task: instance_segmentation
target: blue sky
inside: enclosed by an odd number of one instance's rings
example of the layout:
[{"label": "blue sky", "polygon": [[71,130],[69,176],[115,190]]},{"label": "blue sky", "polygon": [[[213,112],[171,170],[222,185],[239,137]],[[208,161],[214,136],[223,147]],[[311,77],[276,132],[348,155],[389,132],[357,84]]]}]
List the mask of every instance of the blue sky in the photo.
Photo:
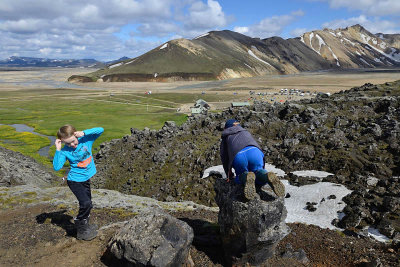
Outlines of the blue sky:
[{"label": "blue sky", "polygon": [[400,0],[291,0],[271,1],[251,0],[247,1],[229,0],[58,0],[0,0],[0,60],[12,56],[23,56],[57,58],[94,58],[98,60],[112,60],[123,56],[136,57],[169,40],[177,38],[191,38],[212,30],[233,30],[254,37],[265,38],[275,36],[286,38],[298,37],[305,32],[325,28],[342,28],[359,23],[373,33],[400,33]]}]

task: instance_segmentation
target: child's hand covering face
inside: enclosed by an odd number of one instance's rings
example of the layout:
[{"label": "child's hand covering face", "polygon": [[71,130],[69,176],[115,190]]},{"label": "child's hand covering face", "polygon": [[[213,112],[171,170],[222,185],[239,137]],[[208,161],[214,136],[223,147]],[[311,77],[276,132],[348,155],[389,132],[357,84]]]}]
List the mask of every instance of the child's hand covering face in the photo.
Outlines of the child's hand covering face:
[{"label": "child's hand covering face", "polygon": [[74,131],[74,136],[78,138],[79,138],[84,136],[84,132],[82,131],[76,131],[75,133]]}]

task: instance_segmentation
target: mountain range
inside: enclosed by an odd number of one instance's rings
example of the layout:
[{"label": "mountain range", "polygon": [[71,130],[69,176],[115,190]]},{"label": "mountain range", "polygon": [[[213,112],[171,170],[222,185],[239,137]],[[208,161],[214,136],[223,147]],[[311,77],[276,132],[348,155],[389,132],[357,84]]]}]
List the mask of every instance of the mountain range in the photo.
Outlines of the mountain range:
[{"label": "mountain range", "polygon": [[24,57],[12,56],[8,58],[0,61],[0,67],[97,67],[97,68],[105,66],[105,64],[94,59],[50,59],[46,58]]},{"label": "mountain range", "polygon": [[129,59],[128,57],[123,57],[116,60],[109,61],[105,62],[98,61],[94,59],[52,59],[46,58],[24,57],[12,56],[8,58],[0,61],[0,67],[82,67],[101,68],[106,67],[106,65],[114,64],[114,63]]},{"label": "mountain range", "polygon": [[138,57],[112,63],[101,69],[85,76],[71,76],[69,81],[163,81],[186,80],[214,80],[244,77],[252,77],[273,74],[290,74],[308,71],[339,69],[392,67],[400,66],[400,34],[385,34],[381,33],[373,34],[358,24],[347,28],[317,30],[304,33],[301,37],[285,39],[278,37],[273,37],[264,39],[254,38],[235,32],[227,30],[221,31],[212,31],[192,39],[176,39],[167,42]]}]

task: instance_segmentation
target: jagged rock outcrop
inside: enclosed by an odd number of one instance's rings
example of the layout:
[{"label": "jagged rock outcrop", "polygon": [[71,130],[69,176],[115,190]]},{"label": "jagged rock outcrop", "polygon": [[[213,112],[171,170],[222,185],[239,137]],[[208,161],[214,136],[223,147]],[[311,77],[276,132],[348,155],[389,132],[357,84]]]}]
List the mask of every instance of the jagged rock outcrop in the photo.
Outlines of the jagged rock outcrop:
[{"label": "jagged rock outcrop", "polygon": [[[226,119],[235,118],[252,133],[263,149],[267,162],[273,164],[287,173],[300,170],[319,170],[335,174],[324,179],[324,181],[343,184],[354,192],[345,198],[347,221],[344,225],[355,225],[360,228],[369,225],[378,226],[382,218],[398,218],[400,214],[399,208],[388,210],[383,199],[387,197],[400,198],[400,81],[378,85],[368,84],[328,96],[282,104],[271,104],[263,102],[256,102],[250,108],[229,109],[217,114],[212,114],[193,117],[180,126],[168,124],[158,131],[146,129],[142,130],[132,129],[131,134],[101,145],[101,149],[95,157],[98,171],[94,185],[98,187],[117,190],[126,193],[152,197],[161,200],[189,200],[208,205],[215,205],[213,185],[215,177],[201,179],[203,173],[206,168],[220,164],[219,151],[220,136]],[[400,231],[400,227],[395,226],[395,233]]]},{"label": "jagged rock outcrop", "polygon": [[113,263],[119,266],[181,266],[186,263],[189,255],[189,249],[193,239],[193,229],[184,222],[177,219],[167,214],[161,210],[157,210],[139,214],[124,225],[114,236],[110,241],[108,245],[108,249],[118,261]]},{"label": "jagged rock outcrop", "polygon": [[232,264],[243,264],[247,262],[253,265],[259,265],[274,255],[276,247],[279,241],[291,231],[285,223],[287,212],[284,203],[284,198],[277,198],[273,193],[262,190],[259,191],[260,199],[255,199],[248,202],[243,202],[243,186],[234,184],[218,178],[215,184],[216,197],[216,201],[219,207],[218,221],[220,228],[220,232],[227,260]]},{"label": "jagged rock outcrop", "polygon": [[59,179],[56,175],[51,172],[51,170],[37,163],[33,158],[27,157],[20,153],[15,151],[9,150],[0,146],[0,186],[30,185],[42,186],[49,186],[55,183]]}]

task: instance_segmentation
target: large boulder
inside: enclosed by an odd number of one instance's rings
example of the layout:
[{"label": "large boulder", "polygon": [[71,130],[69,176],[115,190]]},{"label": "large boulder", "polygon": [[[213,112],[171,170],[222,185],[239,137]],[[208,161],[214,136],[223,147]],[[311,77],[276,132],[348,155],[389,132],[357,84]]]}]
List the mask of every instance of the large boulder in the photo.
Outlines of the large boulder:
[{"label": "large boulder", "polygon": [[246,202],[243,199],[243,186],[232,183],[228,183],[224,180],[218,179],[215,184],[216,197],[216,201],[219,207],[218,221],[226,259],[229,264],[242,264],[249,263],[258,266],[274,255],[276,246],[280,240],[284,238],[290,231],[285,222],[287,211],[284,205],[284,198],[278,198],[271,191],[267,191],[263,189],[259,190],[260,199],[256,199]]},{"label": "large boulder", "polygon": [[184,222],[173,217],[159,209],[147,212],[138,215],[125,224],[114,236],[110,241],[108,245],[108,249],[117,261],[113,263],[119,266],[180,266],[186,263],[189,255],[189,249],[194,237],[193,229]]}]

